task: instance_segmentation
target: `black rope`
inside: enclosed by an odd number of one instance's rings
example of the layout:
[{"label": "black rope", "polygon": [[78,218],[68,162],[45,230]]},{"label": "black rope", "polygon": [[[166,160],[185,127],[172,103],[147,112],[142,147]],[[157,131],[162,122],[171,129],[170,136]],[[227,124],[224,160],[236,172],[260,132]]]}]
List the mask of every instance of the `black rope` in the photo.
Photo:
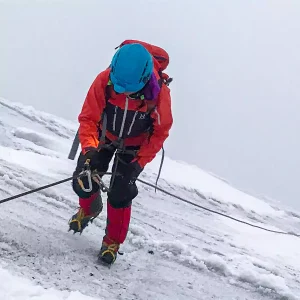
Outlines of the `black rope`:
[{"label": "black rope", "polygon": [[2,200],[0,200],[0,204],[16,199],[33,193],[55,186],[71,180],[73,179],[73,177],[69,177],[69,178],[64,179],[41,187],[31,190],[25,192],[9,197]]},{"label": "black rope", "polygon": [[165,189],[160,188],[153,184],[144,181],[140,179],[137,180],[140,181],[140,182],[151,187],[155,188],[160,191],[181,201],[199,208],[210,212],[224,217],[228,218],[237,222],[241,223],[266,231],[274,233],[288,235],[292,235],[298,237],[300,237],[300,235],[292,232],[286,232],[273,230],[256,225],[247,222],[230,216],[225,214],[208,208],[197,204],[181,197],[164,190]]},{"label": "black rope", "polygon": [[[161,188],[154,184],[149,183],[141,179],[137,179],[137,181],[141,182],[141,183],[151,187],[160,191],[164,193],[181,201],[196,207],[207,211],[227,218],[240,223],[269,232],[278,234],[295,236],[296,237],[300,237],[300,235],[292,232],[288,232],[273,230],[247,222],[217,211],[208,208],[197,204],[167,191]],[[65,179],[34,189],[6,198],[2,200],[0,200],[0,204],[19,198],[39,191],[58,185],[66,182],[78,177],[78,176],[74,175],[76,176],[69,177]],[[101,172],[103,173],[98,173],[98,175],[112,175],[112,173],[108,172]]]},{"label": "black rope", "polygon": [[[61,184],[69,181],[73,179],[78,177],[76,174],[75,176],[69,177],[67,178],[53,183],[39,187],[35,189],[29,190],[25,192],[12,196],[9,197],[2,200],[0,200],[0,204],[16,199],[33,193]],[[100,173],[97,174],[101,175],[111,175],[111,173],[109,172],[104,172]]]}]

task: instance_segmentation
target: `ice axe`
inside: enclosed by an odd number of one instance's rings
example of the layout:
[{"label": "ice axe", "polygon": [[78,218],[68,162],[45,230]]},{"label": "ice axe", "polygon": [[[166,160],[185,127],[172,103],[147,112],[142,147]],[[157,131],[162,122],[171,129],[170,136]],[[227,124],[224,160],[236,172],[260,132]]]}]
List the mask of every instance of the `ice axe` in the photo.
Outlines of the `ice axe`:
[{"label": "ice axe", "polygon": [[79,146],[79,130],[77,130],[76,134],[73,141],[72,146],[69,153],[68,158],[68,159],[73,160],[74,160],[78,150]]}]

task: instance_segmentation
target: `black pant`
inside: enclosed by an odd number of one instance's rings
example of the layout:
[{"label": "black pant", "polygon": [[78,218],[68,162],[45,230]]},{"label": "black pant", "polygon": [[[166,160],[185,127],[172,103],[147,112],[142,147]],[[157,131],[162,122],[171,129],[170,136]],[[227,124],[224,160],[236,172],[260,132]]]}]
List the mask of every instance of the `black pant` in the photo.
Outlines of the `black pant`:
[{"label": "black pant", "polygon": [[[123,208],[131,205],[132,200],[138,195],[138,190],[136,184],[128,184],[131,178],[127,176],[126,171],[127,170],[126,165],[130,163],[134,159],[135,155],[132,153],[116,153],[112,168],[113,171],[116,170],[116,176],[111,178],[114,182],[110,182],[111,188],[108,194],[108,200],[112,207],[117,208]],[[111,146],[110,148],[101,148],[97,154],[96,153],[97,157],[93,157],[93,159],[96,163],[97,168],[96,168],[98,172],[107,172],[110,163],[117,149]],[[93,188],[90,193],[84,192],[79,185],[77,179],[74,179],[72,185],[73,185],[73,189],[78,196],[82,198],[88,198],[95,193],[99,192],[99,186],[93,180]],[[86,160],[83,154],[81,153],[78,159],[77,166],[75,170],[74,175],[78,175],[82,171],[84,164]],[[126,150],[138,150],[138,147],[126,147]],[[86,178],[82,178],[83,182],[86,187],[87,185]]]}]

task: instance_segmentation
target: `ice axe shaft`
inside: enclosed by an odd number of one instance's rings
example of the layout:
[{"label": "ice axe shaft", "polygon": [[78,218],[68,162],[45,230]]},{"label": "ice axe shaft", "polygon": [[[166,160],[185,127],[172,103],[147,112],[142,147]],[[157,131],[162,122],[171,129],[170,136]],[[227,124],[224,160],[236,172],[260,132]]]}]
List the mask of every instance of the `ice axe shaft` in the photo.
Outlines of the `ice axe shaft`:
[{"label": "ice axe shaft", "polygon": [[69,153],[68,159],[73,160],[74,160],[78,150],[79,146],[79,130],[77,130],[76,134],[73,141],[72,146]]}]

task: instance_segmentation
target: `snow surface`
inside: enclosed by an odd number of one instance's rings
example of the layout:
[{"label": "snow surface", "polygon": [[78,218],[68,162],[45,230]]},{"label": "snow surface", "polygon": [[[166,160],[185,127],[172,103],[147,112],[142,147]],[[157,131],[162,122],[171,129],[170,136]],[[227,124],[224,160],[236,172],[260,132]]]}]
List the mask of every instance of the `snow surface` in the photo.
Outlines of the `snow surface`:
[{"label": "snow surface", "polygon": [[[0,216],[1,223],[0,234],[0,299],[10,300],[29,299],[65,299],[69,300],[124,299],[300,299],[300,238],[265,232],[194,207],[139,183],[140,193],[133,205],[132,221],[127,239],[121,249],[124,253],[110,269],[97,265],[96,258],[105,228],[106,212],[102,213],[80,236],[68,232],[68,220],[78,207],[77,199],[72,191],[70,183],[66,183],[1,205]],[[77,162],[66,159],[77,128],[76,124],[16,103],[0,98],[0,200],[4,198],[71,176]],[[300,233],[300,213],[276,203],[256,198],[238,190],[225,181],[196,167],[166,158],[159,186],[177,195],[206,207],[270,229]],[[141,179],[154,183],[160,161],[159,155],[142,173]]]},{"label": "snow surface", "polygon": [[0,269],[0,284],[1,292],[0,290],[1,300],[10,300],[14,299],[19,300],[28,300],[32,299],[37,300],[92,300],[95,299],[90,297],[82,294],[78,292],[63,292],[56,290],[52,288],[46,289],[40,286],[34,285],[27,279],[25,279],[15,276],[11,275],[7,270]]}]

